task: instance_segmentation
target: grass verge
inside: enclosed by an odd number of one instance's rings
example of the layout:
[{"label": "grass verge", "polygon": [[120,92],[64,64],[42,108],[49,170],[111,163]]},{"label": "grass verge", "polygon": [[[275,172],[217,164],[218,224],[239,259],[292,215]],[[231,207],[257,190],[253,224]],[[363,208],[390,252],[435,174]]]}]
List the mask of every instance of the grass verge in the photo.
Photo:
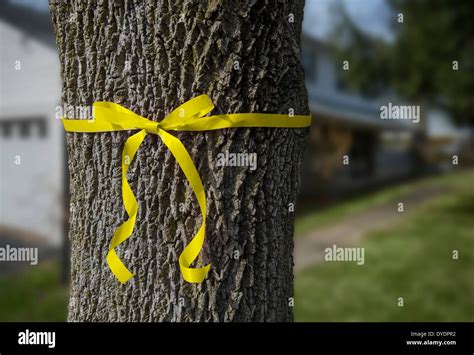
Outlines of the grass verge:
[{"label": "grass verge", "polygon": [[[437,183],[448,183],[453,192],[448,195],[437,198],[390,228],[369,234],[357,245],[365,248],[365,265],[359,266],[352,262],[321,263],[302,271],[295,277],[295,320],[300,321],[474,321],[474,173],[466,172],[440,178]],[[459,259],[452,259],[455,251],[459,253]],[[403,298],[403,307],[398,306],[399,298]]]},{"label": "grass verge", "polygon": [[58,262],[52,261],[48,261],[37,266],[26,272],[19,274],[13,274],[0,278],[0,321],[5,322],[9,321],[13,322],[20,321],[66,321],[67,308],[68,288],[59,284],[59,276],[60,267]]},{"label": "grass verge", "polygon": [[458,173],[429,177],[419,180],[389,187],[357,197],[343,201],[329,207],[306,212],[305,214],[297,218],[295,222],[295,237],[299,238],[303,236],[312,229],[329,225],[352,214],[358,213],[370,208],[379,206],[394,200],[398,200],[422,186],[449,186],[465,173],[459,172]]}]

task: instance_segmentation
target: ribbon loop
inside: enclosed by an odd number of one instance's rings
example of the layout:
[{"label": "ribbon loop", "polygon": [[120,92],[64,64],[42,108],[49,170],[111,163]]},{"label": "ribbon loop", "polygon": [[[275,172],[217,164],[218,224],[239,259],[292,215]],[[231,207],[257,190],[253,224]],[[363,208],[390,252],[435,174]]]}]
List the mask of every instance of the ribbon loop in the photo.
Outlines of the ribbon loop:
[{"label": "ribbon loop", "polygon": [[307,127],[311,125],[311,115],[296,115],[292,116],[279,114],[253,113],[245,113],[211,116],[206,116],[214,107],[208,95],[200,95],[179,106],[168,115],[160,123],[145,118],[115,103],[109,102],[95,102],[93,106],[94,112],[94,120],[76,120],[63,118],[64,129],[69,132],[102,132],[132,130],[141,130],[128,138],[125,143],[122,154],[122,197],[124,206],[129,218],[115,230],[106,259],[111,271],[122,284],[126,283],[133,275],[122,262],[118,256],[115,249],[130,237],[135,226],[138,208],[138,203],[128,182],[126,175],[139,147],[148,133],[158,135],[173,155],[184,174],[192,189],[197,200],[202,216],[202,223],[197,233],[183,250],[178,260],[183,279],[192,283],[201,283],[205,278],[210,268],[210,264],[200,267],[191,267],[199,255],[204,245],[207,211],[207,204],[205,192],[201,179],[193,162],[186,149],[180,140],[166,131],[172,130],[177,131],[201,131],[243,127],[283,127],[290,128]]},{"label": "ribbon loop", "polygon": [[193,119],[200,118],[204,116],[213,110],[214,106],[210,98],[206,95],[201,95],[188,101],[180,106],[174,110],[168,115],[160,122],[161,127],[165,130],[180,130],[184,127],[186,122]]}]

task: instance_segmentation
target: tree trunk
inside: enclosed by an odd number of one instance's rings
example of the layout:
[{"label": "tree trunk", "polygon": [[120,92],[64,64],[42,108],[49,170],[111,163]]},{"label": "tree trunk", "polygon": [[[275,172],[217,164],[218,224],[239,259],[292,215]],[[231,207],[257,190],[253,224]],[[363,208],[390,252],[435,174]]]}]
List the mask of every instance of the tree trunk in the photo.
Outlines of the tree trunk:
[{"label": "tree trunk", "polygon": [[[128,179],[140,205],[133,235],[116,250],[124,263],[136,276],[122,286],[109,270],[105,260],[113,232],[126,218],[121,196],[121,153],[124,142],[131,132],[96,133],[67,133],[70,192],[71,289],[68,321],[291,321],[293,289],[293,233],[294,215],[290,206],[294,203],[299,185],[299,172],[308,129],[239,128],[205,132],[180,132],[176,133],[188,150],[201,176],[208,200],[207,240],[198,262],[212,264],[208,277],[200,284],[189,284],[182,279],[177,258],[200,225],[198,204],[176,161],[157,136],[148,134],[129,170]],[[49,0],[60,58],[63,84],[62,98],[65,105],[90,105],[95,101],[114,101],[145,117],[158,121],[182,103],[200,94],[208,94],[216,106],[212,114],[250,112],[309,114],[300,56],[300,39],[304,0],[253,0],[245,1],[223,0],[196,1],[188,0],[69,1]],[[258,168],[217,166],[217,155],[226,151],[232,153],[257,152]]]}]

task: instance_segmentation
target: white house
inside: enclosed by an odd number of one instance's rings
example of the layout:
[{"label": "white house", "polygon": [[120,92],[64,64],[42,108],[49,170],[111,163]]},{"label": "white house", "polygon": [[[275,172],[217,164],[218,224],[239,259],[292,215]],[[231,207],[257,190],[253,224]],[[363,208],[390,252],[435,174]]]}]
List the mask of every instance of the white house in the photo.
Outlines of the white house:
[{"label": "white house", "polygon": [[[48,44],[24,28],[8,23],[15,20],[10,13],[7,21],[2,7],[0,19],[0,150],[1,154],[0,169],[0,238],[10,238],[23,237],[41,239],[51,245],[60,245],[62,238],[64,176],[64,134],[61,122],[55,118],[55,107],[60,104],[60,83],[58,55],[54,45]],[[24,21],[33,22],[32,18],[23,13]]]}]

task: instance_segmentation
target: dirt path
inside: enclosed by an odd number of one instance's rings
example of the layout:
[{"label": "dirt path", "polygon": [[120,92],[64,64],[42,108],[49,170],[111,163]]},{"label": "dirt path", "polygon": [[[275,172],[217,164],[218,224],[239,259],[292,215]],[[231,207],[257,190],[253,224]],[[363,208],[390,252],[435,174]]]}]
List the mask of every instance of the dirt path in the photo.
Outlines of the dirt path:
[{"label": "dirt path", "polygon": [[[313,264],[324,260],[324,250],[333,245],[351,247],[365,235],[370,232],[386,228],[405,216],[408,215],[423,204],[439,196],[449,192],[448,188],[437,186],[426,186],[419,188],[413,192],[396,200],[380,205],[372,207],[364,211],[350,215],[340,221],[334,225],[318,228],[295,240],[294,261],[295,259],[295,271],[298,271]],[[400,214],[397,210],[399,201],[404,203],[404,212]]]}]

